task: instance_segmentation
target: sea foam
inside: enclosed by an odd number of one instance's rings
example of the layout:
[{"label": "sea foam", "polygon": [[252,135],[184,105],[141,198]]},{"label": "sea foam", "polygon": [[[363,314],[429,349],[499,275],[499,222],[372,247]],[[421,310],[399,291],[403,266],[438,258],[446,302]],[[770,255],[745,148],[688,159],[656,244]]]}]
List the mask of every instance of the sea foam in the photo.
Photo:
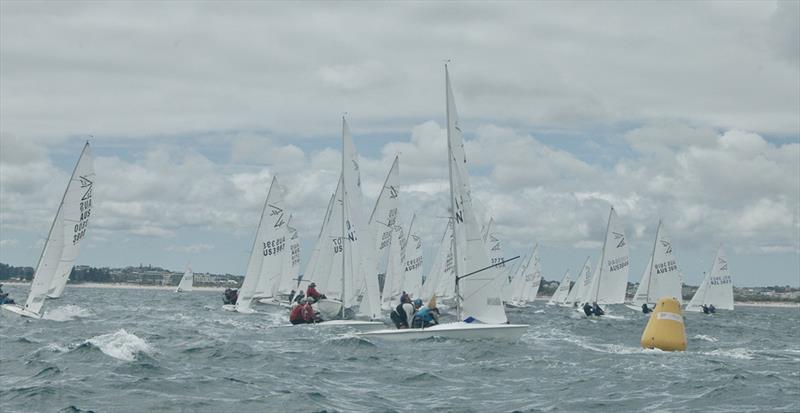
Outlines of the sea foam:
[{"label": "sea foam", "polygon": [[64,306],[55,308],[45,312],[42,318],[47,320],[56,321],[67,321],[79,318],[83,318],[90,317],[94,315],[90,310],[74,305],[66,305]]},{"label": "sea foam", "polygon": [[138,353],[143,353],[150,354],[154,351],[152,346],[143,339],[122,329],[115,332],[93,337],[86,341],[88,343],[96,347],[109,356],[125,361],[133,361]]}]

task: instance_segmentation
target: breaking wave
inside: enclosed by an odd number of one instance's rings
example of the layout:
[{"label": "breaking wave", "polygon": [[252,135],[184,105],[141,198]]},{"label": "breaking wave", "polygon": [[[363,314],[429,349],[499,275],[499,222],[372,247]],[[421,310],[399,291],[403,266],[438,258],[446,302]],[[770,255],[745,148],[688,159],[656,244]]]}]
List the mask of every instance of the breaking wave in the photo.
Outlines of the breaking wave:
[{"label": "breaking wave", "polygon": [[64,321],[68,321],[79,318],[86,318],[95,315],[90,310],[71,304],[49,310],[45,312],[42,318],[47,320],[63,322]]},{"label": "breaking wave", "polygon": [[86,343],[93,345],[107,355],[120,360],[127,361],[133,361],[138,353],[144,353],[150,355],[154,352],[154,348],[143,339],[122,329],[112,333],[106,334],[90,338]]}]

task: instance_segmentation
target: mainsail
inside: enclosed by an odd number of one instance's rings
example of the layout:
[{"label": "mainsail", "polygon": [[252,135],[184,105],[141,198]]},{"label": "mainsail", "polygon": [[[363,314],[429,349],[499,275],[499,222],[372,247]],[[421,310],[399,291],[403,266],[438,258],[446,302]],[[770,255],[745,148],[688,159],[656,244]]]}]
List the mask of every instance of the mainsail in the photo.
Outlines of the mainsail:
[{"label": "mainsail", "polygon": [[39,315],[44,302],[47,297],[56,298],[62,295],[75,260],[79,252],[80,245],[86,234],[92,207],[93,184],[95,180],[95,175],[90,147],[87,141],[73,171],[52,224],[41,255],[38,262],[29,294],[23,309],[32,314]]},{"label": "mainsail", "polygon": [[283,268],[282,260],[284,259],[287,246],[286,241],[286,216],[284,216],[284,206],[282,190],[275,176],[273,177],[260,218],[243,282],[241,286],[235,308],[237,312],[247,313],[252,312],[251,307],[252,302],[255,297],[266,290],[266,285],[270,285],[271,280],[276,280]]},{"label": "mainsail", "polygon": [[571,284],[570,272],[571,271],[567,270],[561,282],[558,287],[549,301],[549,304],[564,304],[569,293]]},{"label": "mainsail", "polygon": [[673,252],[672,244],[661,221],[659,221],[653,248],[649,261],[633,299],[633,304],[637,305],[657,303],[659,299],[666,297],[676,298],[680,304],[682,286],[680,275]]},{"label": "mainsail", "polygon": [[422,272],[423,254],[422,241],[414,226],[416,216],[414,215],[411,220],[407,237],[406,238],[404,248],[404,262],[403,269],[404,273],[402,290],[405,291],[415,297],[417,297],[421,294],[422,282]]},{"label": "mainsail", "polygon": [[686,311],[701,311],[701,305],[713,305],[719,309],[734,310],[732,279],[728,269],[728,260],[721,246],[719,247],[716,254],[711,270],[706,276],[690,302],[686,307]]},{"label": "mainsail", "polygon": [[599,264],[592,278],[592,283],[585,302],[596,302],[602,304],[619,304],[624,302],[627,286],[629,266],[629,250],[623,226],[612,206],[611,206],[605,240]]},{"label": "mainsail", "polygon": [[501,295],[501,280],[494,268],[485,269],[491,265],[483,242],[479,225],[473,208],[464,148],[464,144],[448,72],[445,65],[446,79],[446,96],[448,151],[451,203],[451,217],[453,222],[456,287],[457,298],[460,304],[459,318],[471,317],[486,323],[501,324],[507,322]]},{"label": "mainsail", "polygon": [[193,287],[193,273],[191,268],[187,267],[187,269],[183,275],[176,289],[176,292],[188,292],[192,291]]},{"label": "mainsail", "polygon": [[587,256],[580,273],[564,302],[566,304],[573,304],[577,302],[581,302],[583,295],[584,284],[586,279],[591,276],[591,272],[590,257]]}]

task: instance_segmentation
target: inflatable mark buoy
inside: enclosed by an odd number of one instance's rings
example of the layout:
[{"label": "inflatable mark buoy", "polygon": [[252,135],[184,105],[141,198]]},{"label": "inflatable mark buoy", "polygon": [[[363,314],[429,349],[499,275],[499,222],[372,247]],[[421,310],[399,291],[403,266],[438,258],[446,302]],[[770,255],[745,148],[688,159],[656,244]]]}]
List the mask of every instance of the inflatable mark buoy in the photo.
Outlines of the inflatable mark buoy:
[{"label": "inflatable mark buoy", "polygon": [[656,348],[666,351],[685,351],[687,345],[684,321],[680,304],[676,298],[661,298],[657,304],[651,315],[641,338],[641,347],[648,349]]}]

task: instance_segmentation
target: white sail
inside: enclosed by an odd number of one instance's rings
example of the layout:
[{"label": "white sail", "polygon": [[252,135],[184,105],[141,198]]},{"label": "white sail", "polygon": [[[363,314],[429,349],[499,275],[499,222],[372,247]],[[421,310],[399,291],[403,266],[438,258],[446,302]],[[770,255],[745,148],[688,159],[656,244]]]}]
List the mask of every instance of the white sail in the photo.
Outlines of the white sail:
[{"label": "white sail", "polygon": [[242,286],[239,290],[238,297],[235,308],[237,312],[247,313],[252,312],[251,307],[253,299],[257,296],[264,293],[264,285],[275,281],[283,267],[282,261],[286,254],[286,219],[284,215],[283,194],[276,177],[273,177],[260,218]]},{"label": "white sail", "polygon": [[451,216],[453,220],[455,247],[455,270],[457,290],[461,306],[459,318],[472,317],[485,323],[496,324],[506,323],[507,319],[502,301],[500,284],[501,280],[496,270],[489,268],[490,262],[481,235],[480,228],[473,208],[465,155],[463,139],[446,65],[446,91],[448,154],[451,200]]},{"label": "white sail", "polygon": [[560,304],[564,303],[569,293],[571,284],[570,272],[571,271],[567,270],[561,282],[558,287],[549,301],[549,304]]},{"label": "white sail", "polygon": [[187,268],[180,281],[176,289],[176,292],[188,292],[192,291],[193,287],[193,273],[191,268]]},{"label": "white sail", "polygon": [[405,241],[405,236],[402,227],[396,223],[393,227],[390,242],[387,260],[387,266],[385,274],[383,291],[382,296],[382,307],[389,310],[399,302],[399,297],[402,281],[403,283],[404,272],[403,268],[404,258],[403,245]]},{"label": "white sail", "polygon": [[592,289],[590,293],[588,302],[596,302],[600,304],[619,304],[624,302],[627,286],[629,266],[629,249],[623,226],[613,207],[611,207],[605,240],[597,275],[592,281]]},{"label": "white sail", "polygon": [[644,303],[649,303],[649,294],[652,270],[652,265],[653,259],[652,254],[648,260],[648,261],[638,286],[635,292],[632,300],[632,304],[639,306]]},{"label": "white sail", "polygon": [[330,199],[323,221],[318,238],[308,262],[303,277],[303,281],[307,283],[315,282],[321,291],[328,291],[327,285],[327,281],[330,276],[336,248],[334,239],[331,235],[332,227],[335,227],[334,213],[336,208],[335,207],[341,198],[341,179],[339,179],[336,190]]},{"label": "white sail", "polygon": [[57,218],[61,220],[56,225],[64,228],[59,232],[62,236],[59,261],[57,268],[53,276],[47,296],[51,298],[58,298],[62,295],[75,261],[79,252],[81,242],[85,237],[91,213],[94,175],[95,176],[90,146],[87,142],[76,166],[65,194]]},{"label": "white sail", "polygon": [[81,241],[85,238],[92,206],[92,194],[95,177],[90,147],[88,141],[84,147],[74,169],[61,200],[35,271],[30,291],[23,309],[31,314],[39,315],[46,297],[61,297],[78,253]]},{"label": "white sail", "polygon": [[[441,239],[435,256],[424,283],[422,287],[422,291],[420,297],[424,299],[428,299],[434,295],[443,297],[439,294],[441,281],[444,273],[448,253],[451,249],[452,244],[450,226],[449,222]],[[454,281],[451,283],[454,285]]]},{"label": "white sail", "polygon": [[591,272],[590,257],[587,257],[580,273],[564,302],[567,304],[573,304],[577,302],[581,302],[582,298],[582,293],[584,286],[586,278],[591,276]]},{"label": "white sail", "polygon": [[[363,199],[358,157],[347,122],[343,117],[343,167],[342,174],[343,178],[344,210],[343,218],[344,250],[344,289],[342,301],[347,309],[358,304],[359,313],[373,319],[380,318],[381,303],[377,275],[377,265],[375,245],[372,235],[363,217],[361,207]],[[356,300],[361,296],[361,301]]]},{"label": "white sail", "polygon": [[423,254],[422,241],[414,226],[415,216],[413,216],[409,228],[409,232],[406,241],[404,251],[404,279],[403,290],[415,297],[420,297],[422,286],[422,274]]},{"label": "white sail", "polygon": [[713,305],[718,309],[734,310],[734,306],[732,280],[728,267],[728,260],[721,246],[718,248],[711,270],[707,275],[686,308],[686,311],[701,311],[701,305]]},{"label": "white sail", "polygon": [[528,302],[532,302],[536,299],[541,283],[542,277],[541,264],[538,249],[538,244],[536,244],[531,254],[530,263],[526,267],[525,277],[526,281],[524,300]]},{"label": "white sail", "polygon": [[398,214],[399,194],[399,156],[396,156],[387,176],[369,220],[369,228],[376,243],[376,257],[381,257],[388,251],[392,238],[393,227],[396,223]]},{"label": "white sail", "polygon": [[525,274],[525,268],[529,263],[529,257],[523,257],[515,263],[510,264],[510,277],[503,277],[503,298],[504,302],[514,302],[519,300],[523,296],[526,285]]},{"label": "white sail", "polygon": [[287,257],[283,260],[284,268],[280,277],[280,281],[277,285],[277,291],[273,291],[273,296],[280,294],[289,293],[296,288],[299,274],[300,256],[300,248],[299,237],[296,229],[291,225],[292,215],[287,222],[287,237],[289,246],[287,252]]}]

